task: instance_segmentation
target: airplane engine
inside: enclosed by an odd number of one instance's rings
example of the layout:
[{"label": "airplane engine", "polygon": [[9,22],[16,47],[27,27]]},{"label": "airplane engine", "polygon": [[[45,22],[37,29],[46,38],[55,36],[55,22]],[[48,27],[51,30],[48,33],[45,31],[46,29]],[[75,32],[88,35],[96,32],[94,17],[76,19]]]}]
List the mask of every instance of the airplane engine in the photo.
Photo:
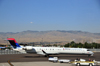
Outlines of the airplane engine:
[{"label": "airplane engine", "polygon": [[33,49],[32,46],[27,46],[22,49],[26,50],[32,50]]}]

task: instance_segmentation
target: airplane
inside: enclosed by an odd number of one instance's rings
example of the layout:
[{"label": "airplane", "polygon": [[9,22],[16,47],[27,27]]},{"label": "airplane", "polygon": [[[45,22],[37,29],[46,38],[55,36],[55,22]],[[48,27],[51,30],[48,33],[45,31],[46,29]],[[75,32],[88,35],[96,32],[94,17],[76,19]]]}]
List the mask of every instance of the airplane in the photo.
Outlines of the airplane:
[{"label": "airplane", "polygon": [[91,51],[85,48],[69,48],[61,47],[63,48],[59,47],[39,47],[27,46],[23,47],[25,46],[20,46],[16,41],[14,38],[7,38],[7,39],[10,43],[13,48],[13,50],[18,51],[22,53],[33,53],[43,55],[46,57],[50,56],[48,55],[52,55],[65,54],[71,54],[80,55],[84,55],[93,56],[94,53]]},{"label": "airplane", "polygon": [[0,47],[0,49],[6,49],[6,47]]}]

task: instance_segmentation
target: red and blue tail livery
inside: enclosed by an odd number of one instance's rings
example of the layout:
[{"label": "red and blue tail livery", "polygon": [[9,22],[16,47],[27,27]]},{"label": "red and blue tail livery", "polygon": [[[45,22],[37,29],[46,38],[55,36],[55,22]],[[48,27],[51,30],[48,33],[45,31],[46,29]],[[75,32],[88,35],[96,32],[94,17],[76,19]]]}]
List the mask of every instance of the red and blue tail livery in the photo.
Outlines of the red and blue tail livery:
[{"label": "red and blue tail livery", "polygon": [[10,43],[11,45],[14,49],[21,48],[21,47],[16,41],[14,38],[7,38],[7,39]]}]

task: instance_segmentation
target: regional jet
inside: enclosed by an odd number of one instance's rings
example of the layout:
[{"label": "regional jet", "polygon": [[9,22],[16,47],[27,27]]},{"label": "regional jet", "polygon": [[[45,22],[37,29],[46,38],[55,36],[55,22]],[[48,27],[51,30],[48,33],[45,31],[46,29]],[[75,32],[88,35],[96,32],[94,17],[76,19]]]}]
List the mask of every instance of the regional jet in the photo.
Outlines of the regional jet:
[{"label": "regional jet", "polygon": [[20,46],[16,41],[14,38],[7,38],[7,39],[10,43],[13,49],[13,50],[18,51],[22,53],[32,53],[39,54],[47,56],[51,55],[64,54],[70,54],[83,55],[93,56],[94,53],[91,51],[85,48],[69,48],[61,47],[63,48],[59,47],[39,47],[27,46],[23,47],[25,46]]}]

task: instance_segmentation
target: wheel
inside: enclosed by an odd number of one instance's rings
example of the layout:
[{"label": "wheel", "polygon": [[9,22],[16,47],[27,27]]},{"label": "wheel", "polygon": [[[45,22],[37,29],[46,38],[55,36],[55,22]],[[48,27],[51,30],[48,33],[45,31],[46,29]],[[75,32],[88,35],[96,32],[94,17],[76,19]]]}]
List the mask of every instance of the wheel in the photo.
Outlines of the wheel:
[{"label": "wheel", "polygon": [[43,56],[46,57],[47,57],[47,55]]},{"label": "wheel", "polygon": [[49,57],[49,55],[45,55],[44,57]]},{"label": "wheel", "polygon": [[91,62],[89,65],[89,66],[93,66]]},{"label": "wheel", "polygon": [[63,61],[59,62],[62,63],[63,63]]},{"label": "wheel", "polygon": [[88,55],[89,58],[91,55]]},{"label": "wheel", "polygon": [[80,66],[80,63],[77,63],[76,66]]}]

